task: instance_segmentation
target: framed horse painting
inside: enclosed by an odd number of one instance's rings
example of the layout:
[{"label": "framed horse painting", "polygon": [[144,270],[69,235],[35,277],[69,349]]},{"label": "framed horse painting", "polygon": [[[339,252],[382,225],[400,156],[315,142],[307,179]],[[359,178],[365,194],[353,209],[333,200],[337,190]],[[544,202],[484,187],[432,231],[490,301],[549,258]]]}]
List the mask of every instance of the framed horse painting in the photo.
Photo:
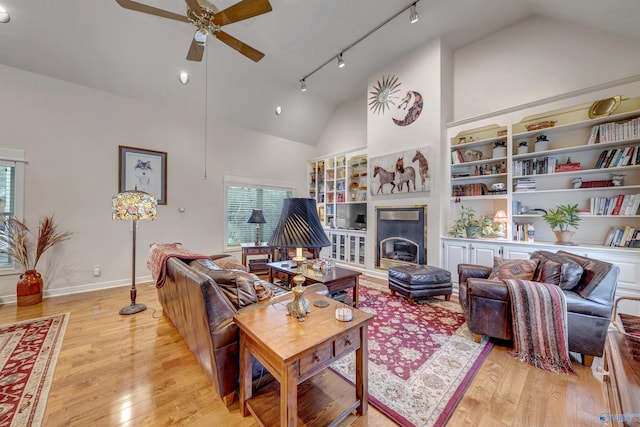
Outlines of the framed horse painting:
[{"label": "framed horse painting", "polygon": [[418,148],[383,156],[371,158],[369,162],[370,189],[373,196],[387,194],[393,194],[417,192],[426,192],[430,191],[430,173],[429,169],[430,153],[430,146]]}]

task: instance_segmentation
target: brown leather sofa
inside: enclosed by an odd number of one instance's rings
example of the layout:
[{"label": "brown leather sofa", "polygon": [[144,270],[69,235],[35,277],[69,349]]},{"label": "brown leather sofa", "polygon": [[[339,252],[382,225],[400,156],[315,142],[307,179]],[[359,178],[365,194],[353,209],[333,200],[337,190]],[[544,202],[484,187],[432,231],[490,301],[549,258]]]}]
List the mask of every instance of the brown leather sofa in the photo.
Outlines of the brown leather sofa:
[{"label": "brown leather sofa", "polygon": [[[167,278],[163,286],[156,290],[165,315],[171,320],[224,402],[228,406],[232,403],[239,384],[239,331],[233,320],[233,316],[238,312],[255,309],[263,304],[271,303],[270,299],[253,303],[251,297],[239,291],[230,298],[228,290],[204,273],[208,269],[196,266],[203,260],[192,261],[190,266],[178,258],[172,257],[167,260]],[[209,273],[220,280],[237,280],[250,274],[230,270]],[[262,280],[261,283],[274,291],[276,300],[290,299],[291,292]],[[326,288],[323,284],[310,285],[307,291],[326,293]],[[238,301],[242,307],[237,309]],[[221,256],[212,256],[213,260]]]},{"label": "brown leather sofa", "polygon": [[[576,285],[570,289],[562,289],[566,300],[568,331],[569,351],[581,353],[583,364],[590,366],[594,357],[602,356],[606,334],[612,314],[619,271],[619,267],[609,263],[563,251],[553,253],[538,251],[531,254],[531,260],[543,254],[533,278],[538,278],[546,272],[548,276],[564,274],[564,267],[573,262],[581,266],[582,270]],[[502,281],[487,280],[492,271],[491,267],[461,263],[458,267],[459,279],[459,298],[469,328],[478,341],[483,335],[504,340],[512,340],[512,322],[510,298],[507,286]],[[549,258],[559,262],[567,261],[563,268]],[[552,282],[548,279],[539,281]],[[553,273],[548,272],[553,269]]]}]

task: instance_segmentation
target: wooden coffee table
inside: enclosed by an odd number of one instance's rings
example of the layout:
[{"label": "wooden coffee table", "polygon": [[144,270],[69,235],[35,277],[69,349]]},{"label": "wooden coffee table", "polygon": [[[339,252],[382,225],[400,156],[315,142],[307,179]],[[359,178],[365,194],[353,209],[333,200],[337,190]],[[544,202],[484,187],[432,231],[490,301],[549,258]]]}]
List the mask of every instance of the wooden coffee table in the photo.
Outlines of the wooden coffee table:
[{"label": "wooden coffee table", "polygon": [[[244,417],[250,413],[257,419],[259,425],[271,426],[322,425],[335,425],[345,418],[355,409],[360,416],[366,414],[368,409],[368,363],[367,326],[373,315],[353,308],[353,320],[346,322],[336,321],[334,306],[320,308],[313,306],[314,301],[327,298],[316,293],[304,294],[312,304],[312,308],[304,322],[287,315],[286,300],[254,310],[237,314],[234,319],[240,330],[240,406]],[[331,364],[348,354],[355,350],[355,387],[327,368]],[[277,380],[252,395],[252,355],[258,359]]]},{"label": "wooden coffee table", "polygon": [[[361,272],[339,267],[335,267],[327,271],[321,272],[317,272],[309,268],[302,271],[306,279],[304,285],[316,283],[323,283],[327,288],[329,293],[332,294],[342,290],[353,288],[354,307],[359,308],[359,279]],[[274,280],[281,280],[293,286],[293,278],[297,273],[297,268],[293,261],[281,261],[267,264],[269,268],[269,282],[274,283]]]}]

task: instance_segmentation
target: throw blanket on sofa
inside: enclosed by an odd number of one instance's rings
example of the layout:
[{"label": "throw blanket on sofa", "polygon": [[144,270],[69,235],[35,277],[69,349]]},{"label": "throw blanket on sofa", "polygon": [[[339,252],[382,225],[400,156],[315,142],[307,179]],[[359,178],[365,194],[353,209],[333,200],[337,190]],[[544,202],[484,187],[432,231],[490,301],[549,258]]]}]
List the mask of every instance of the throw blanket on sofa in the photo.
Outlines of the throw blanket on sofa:
[{"label": "throw blanket on sofa", "polygon": [[568,373],[575,374],[569,358],[568,344],[566,300],[562,291],[558,286],[551,284],[514,279],[504,280],[510,292],[513,319],[514,349],[511,354],[516,358],[537,367],[559,373]]},{"label": "throw blanket on sofa", "polygon": [[174,243],[172,244],[155,244],[151,246],[147,262],[147,266],[151,272],[157,288],[161,288],[164,284],[166,280],[166,262],[171,257],[177,257],[186,262],[196,259],[205,258],[209,258],[209,256],[191,252],[183,247],[181,243]]}]

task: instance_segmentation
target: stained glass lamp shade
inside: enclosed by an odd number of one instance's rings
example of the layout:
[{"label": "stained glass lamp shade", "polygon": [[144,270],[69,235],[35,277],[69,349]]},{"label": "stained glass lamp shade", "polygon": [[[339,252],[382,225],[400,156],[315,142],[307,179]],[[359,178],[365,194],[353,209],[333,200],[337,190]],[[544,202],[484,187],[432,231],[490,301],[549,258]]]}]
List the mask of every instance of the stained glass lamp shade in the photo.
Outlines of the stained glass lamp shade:
[{"label": "stained glass lamp shade", "polygon": [[143,304],[136,303],[135,269],[136,255],[136,242],[137,220],[153,220],[156,218],[157,204],[155,197],[147,193],[140,191],[126,191],[114,195],[112,201],[112,219],[117,220],[130,220],[133,222],[132,253],[132,284],[130,292],[131,300],[131,304],[121,309],[120,314],[126,315],[138,313],[145,310],[146,306]]}]

